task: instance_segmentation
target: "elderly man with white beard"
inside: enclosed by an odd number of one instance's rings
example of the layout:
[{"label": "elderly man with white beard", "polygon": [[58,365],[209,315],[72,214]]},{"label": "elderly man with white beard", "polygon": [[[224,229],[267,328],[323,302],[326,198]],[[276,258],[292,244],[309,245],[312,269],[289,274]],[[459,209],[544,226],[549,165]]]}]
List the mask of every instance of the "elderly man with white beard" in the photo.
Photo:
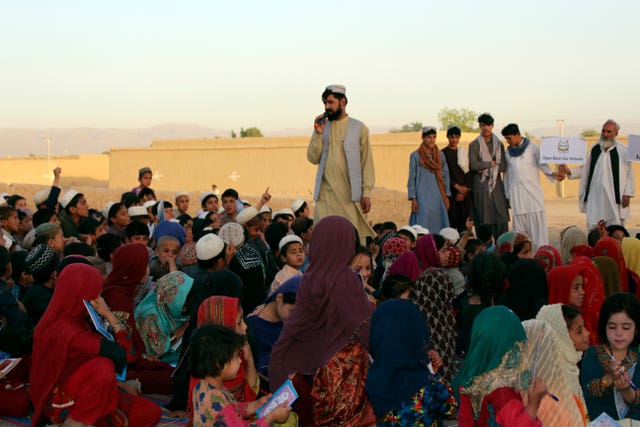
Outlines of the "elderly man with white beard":
[{"label": "elderly man with white beard", "polygon": [[604,220],[608,226],[615,224],[624,226],[624,221],[629,215],[630,198],[634,196],[634,182],[632,164],[628,156],[627,147],[616,140],[620,127],[614,120],[609,119],[603,125],[600,140],[593,146],[588,154],[584,165],[570,169],[565,165],[560,165],[560,172],[566,173],[571,180],[580,178],[579,197],[580,212],[586,212],[588,229],[595,228],[600,220]]}]

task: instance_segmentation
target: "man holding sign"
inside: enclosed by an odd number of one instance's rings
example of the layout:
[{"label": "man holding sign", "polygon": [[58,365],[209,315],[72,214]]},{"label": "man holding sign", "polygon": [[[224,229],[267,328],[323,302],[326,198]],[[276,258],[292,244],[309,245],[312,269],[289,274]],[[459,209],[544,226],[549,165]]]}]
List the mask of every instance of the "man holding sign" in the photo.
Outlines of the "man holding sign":
[{"label": "man holding sign", "polygon": [[525,234],[531,239],[535,249],[548,244],[548,235],[544,204],[544,195],[540,181],[538,170],[542,171],[551,181],[557,180],[561,181],[566,177],[562,174],[554,172],[548,165],[540,161],[540,151],[537,145],[521,135],[517,124],[511,123],[501,130],[509,146],[505,156],[507,164],[504,182],[505,188],[512,212],[513,230]]},{"label": "man holding sign", "polygon": [[570,169],[564,164],[560,165],[560,172],[568,175],[571,180],[580,178],[579,197],[580,212],[586,212],[587,218],[587,225],[589,229],[597,227],[598,221],[603,220],[609,225],[615,224],[624,226],[624,221],[629,215],[630,198],[634,196],[634,182],[632,165],[628,156],[627,147],[616,140],[620,127],[614,120],[609,119],[603,124],[600,140],[591,148],[584,165]]}]

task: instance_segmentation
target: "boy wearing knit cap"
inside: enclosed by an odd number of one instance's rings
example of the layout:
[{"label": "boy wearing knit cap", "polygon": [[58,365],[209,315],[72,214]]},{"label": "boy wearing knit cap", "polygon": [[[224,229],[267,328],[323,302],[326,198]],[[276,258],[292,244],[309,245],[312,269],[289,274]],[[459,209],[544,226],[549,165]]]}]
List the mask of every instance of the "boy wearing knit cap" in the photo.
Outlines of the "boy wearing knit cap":
[{"label": "boy wearing knit cap", "polygon": [[53,249],[46,244],[39,244],[30,251],[25,260],[26,268],[27,272],[32,275],[34,282],[25,294],[23,302],[29,316],[32,320],[34,324],[37,324],[48,306],[53,294],[56,278],[56,268],[60,260],[60,255]]}]

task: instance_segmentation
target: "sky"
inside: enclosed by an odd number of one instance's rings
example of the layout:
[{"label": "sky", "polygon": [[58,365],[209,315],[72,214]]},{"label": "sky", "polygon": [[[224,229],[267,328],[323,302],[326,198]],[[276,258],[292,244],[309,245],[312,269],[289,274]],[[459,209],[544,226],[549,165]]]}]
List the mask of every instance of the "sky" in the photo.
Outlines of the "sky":
[{"label": "sky", "polygon": [[597,130],[609,116],[624,124],[640,123],[640,58],[638,54],[640,1],[622,0],[606,4],[595,0],[478,1],[276,1],[66,1],[0,1],[0,128],[141,128],[166,123],[190,123],[221,130],[255,126],[267,133],[289,128],[312,128],[313,117],[323,112],[320,96],[326,85],[336,83],[347,85],[348,113],[371,126],[397,127],[415,121],[437,125],[437,114],[443,106],[493,113],[497,123],[519,122],[521,129],[549,126],[561,118],[567,123],[591,124]]}]

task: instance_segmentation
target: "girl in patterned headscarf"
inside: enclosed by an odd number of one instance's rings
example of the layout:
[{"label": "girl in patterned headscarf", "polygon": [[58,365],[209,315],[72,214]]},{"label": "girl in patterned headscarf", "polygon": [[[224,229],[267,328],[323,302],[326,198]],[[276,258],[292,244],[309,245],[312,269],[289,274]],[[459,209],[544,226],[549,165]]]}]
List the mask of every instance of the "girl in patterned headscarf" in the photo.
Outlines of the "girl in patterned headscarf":
[{"label": "girl in patterned headscarf", "polygon": [[145,344],[147,353],[155,356],[168,363],[177,363],[180,355],[179,346],[175,344],[180,341],[186,325],[183,313],[183,307],[193,284],[193,279],[184,273],[177,271],[166,274],[159,280],[155,289],[149,292],[136,308],[134,316],[141,337]]},{"label": "girl in patterned headscarf", "polygon": [[442,261],[448,260],[445,244],[445,240],[442,236],[429,234],[419,238],[416,248],[416,254],[421,264],[422,271],[415,284],[415,294],[411,297],[427,322],[432,333],[432,346],[442,357],[444,362],[443,369],[443,377],[449,381],[454,373],[454,366],[456,327],[452,304],[453,296],[453,283],[442,267]]}]

